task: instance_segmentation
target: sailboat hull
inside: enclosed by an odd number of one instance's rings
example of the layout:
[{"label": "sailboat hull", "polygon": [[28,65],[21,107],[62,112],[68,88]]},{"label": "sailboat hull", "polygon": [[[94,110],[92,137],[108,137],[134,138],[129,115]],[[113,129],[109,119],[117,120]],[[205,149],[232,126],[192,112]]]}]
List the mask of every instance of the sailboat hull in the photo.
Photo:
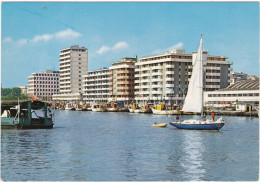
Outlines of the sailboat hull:
[{"label": "sailboat hull", "polygon": [[218,130],[222,128],[225,124],[226,123],[218,123],[202,124],[183,124],[180,122],[170,122],[170,125],[177,127],[175,128],[183,129],[198,130]]}]

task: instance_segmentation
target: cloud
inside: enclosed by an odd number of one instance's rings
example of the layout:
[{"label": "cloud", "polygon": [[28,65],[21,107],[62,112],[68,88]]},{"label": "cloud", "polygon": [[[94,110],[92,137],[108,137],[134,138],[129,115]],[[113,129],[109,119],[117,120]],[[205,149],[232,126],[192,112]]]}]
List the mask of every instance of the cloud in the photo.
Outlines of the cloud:
[{"label": "cloud", "polygon": [[177,49],[182,49],[184,44],[181,42],[178,43],[168,48],[164,49],[158,49],[154,51],[153,50],[153,54],[158,54],[163,53],[170,50]]},{"label": "cloud", "polygon": [[70,37],[71,38],[76,38],[81,36],[81,34],[70,29],[69,29],[62,31],[58,32],[55,34],[55,38],[60,38],[61,39]]},{"label": "cloud", "polygon": [[31,40],[29,39],[24,38],[17,41],[13,41],[11,37],[6,37],[3,41],[3,43],[14,43],[19,46],[22,46],[26,44],[31,42],[32,43],[45,42],[49,41],[53,39],[69,39],[76,38],[81,36],[81,34],[70,29],[70,28],[65,30],[64,30],[51,34],[35,35]]},{"label": "cloud", "polygon": [[106,46],[103,45],[97,52],[97,53],[101,55],[110,50],[110,47]]},{"label": "cloud", "polygon": [[182,49],[183,47],[183,43],[181,42],[178,43],[168,48],[167,50],[176,49]]},{"label": "cloud", "polygon": [[122,41],[117,43],[112,47],[107,46],[103,45],[98,51],[95,52],[100,55],[101,55],[109,51],[113,51],[127,49],[129,46],[127,42]]},{"label": "cloud", "polygon": [[31,41],[34,43],[36,43],[40,41],[46,41],[44,42],[51,40],[53,37],[53,35],[49,34],[46,34],[42,35],[36,35]]},{"label": "cloud", "polygon": [[27,39],[21,39],[17,41],[17,45],[19,46],[22,46],[28,43],[30,41]]},{"label": "cloud", "polygon": [[11,43],[12,42],[12,38],[10,37],[6,37],[3,41],[3,43]]},{"label": "cloud", "polygon": [[114,47],[112,49],[114,50],[125,49],[129,47],[127,43],[128,42],[119,42],[117,43],[116,43]]}]

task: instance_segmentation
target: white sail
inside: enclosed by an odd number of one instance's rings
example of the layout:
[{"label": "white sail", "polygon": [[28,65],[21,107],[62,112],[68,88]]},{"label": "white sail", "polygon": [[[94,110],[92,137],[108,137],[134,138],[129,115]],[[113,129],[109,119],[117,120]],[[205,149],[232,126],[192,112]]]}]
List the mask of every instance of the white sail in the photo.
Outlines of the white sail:
[{"label": "white sail", "polygon": [[201,36],[200,44],[194,63],[192,73],[192,75],[189,83],[187,95],[185,99],[184,107],[183,107],[182,111],[187,112],[202,112],[203,106],[203,81],[203,39]]}]

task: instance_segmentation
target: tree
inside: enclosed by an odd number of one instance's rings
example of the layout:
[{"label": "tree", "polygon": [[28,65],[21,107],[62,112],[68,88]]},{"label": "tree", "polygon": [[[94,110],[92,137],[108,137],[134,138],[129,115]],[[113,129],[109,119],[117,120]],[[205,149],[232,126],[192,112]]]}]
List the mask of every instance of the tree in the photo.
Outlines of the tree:
[{"label": "tree", "polygon": [[12,95],[19,96],[21,95],[21,89],[17,87],[14,87],[12,90]]},{"label": "tree", "polygon": [[1,96],[5,96],[13,94],[12,93],[12,89],[8,88],[2,88],[1,91]]}]

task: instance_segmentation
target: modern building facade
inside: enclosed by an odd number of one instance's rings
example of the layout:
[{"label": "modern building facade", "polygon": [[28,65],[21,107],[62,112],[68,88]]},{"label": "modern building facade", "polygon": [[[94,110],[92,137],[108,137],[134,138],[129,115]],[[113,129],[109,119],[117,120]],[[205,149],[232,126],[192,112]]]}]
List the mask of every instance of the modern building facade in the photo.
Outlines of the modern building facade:
[{"label": "modern building facade", "polygon": [[211,107],[227,107],[232,105],[245,104],[250,105],[254,107],[258,107],[259,109],[259,80],[244,80],[242,81],[234,83],[236,84],[231,85],[226,88],[214,91],[208,92],[204,92],[204,98],[205,106]]},{"label": "modern building facade", "polygon": [[80,100],[81,95],[83,92],[83,87],[82,83],[83,75],[87,75],[88,59],[88,52],[87,48],[83,47],[79,47],[78,45],[75,45],[60,51],[60,61],[59,59],[60,65],[60,93],[57,95],[53,95],[53,100],[65,100],[76,101]]},{"label": "modern building facade", "polygon": [[107,68],[103,68],[98,70],[93,71],[89,71],[87,74],[83,76],[83,100],[87,103],[98,103],[103,104],[107,103],[108,99],[109,91],[109,69]]},{"label": "modern building facade", "polygon": [[[180,102],[184,99],[192,72],[192,63],[197,53],[195,51],[191,54],[186,54],[184,50],[171,50],[163,54],[148,56],[142,58],[136,63],[135,76],[135,99],[141,106],[143,102],[144,103],[149,102],[156,104],[160,102],[164,102],[168,105],[180,104]],[[230,82],[230,74],[232,62],[226,61],[227,57],[221,56],[212,56],[207,54],[209,53],[204,51],[204,57],[206,61],[205,70],[205,90],[211,91],[229,86]]]},{"label": "modern building facade", "polygon": [[47,71],[39,73],[32,73],[32,75],[28,77],[28,89],[27,93],[29,97],[30,96],[36,95],[39,99],[46,100],[51,100],[53,94],[55,94],[59,93],[59,71],[55,71],[47,70]]},{"label": "modern building facade", "polygon": [[111,67],[109,67],[109,97],[108,101],[116,101],[122,104],[123,105],[128,105],[134,100],[135,82],[135,75],[134,77],[135,71],[135,63],[137,62],[137,58],[122,58],[121,61],[113,63]]}]

